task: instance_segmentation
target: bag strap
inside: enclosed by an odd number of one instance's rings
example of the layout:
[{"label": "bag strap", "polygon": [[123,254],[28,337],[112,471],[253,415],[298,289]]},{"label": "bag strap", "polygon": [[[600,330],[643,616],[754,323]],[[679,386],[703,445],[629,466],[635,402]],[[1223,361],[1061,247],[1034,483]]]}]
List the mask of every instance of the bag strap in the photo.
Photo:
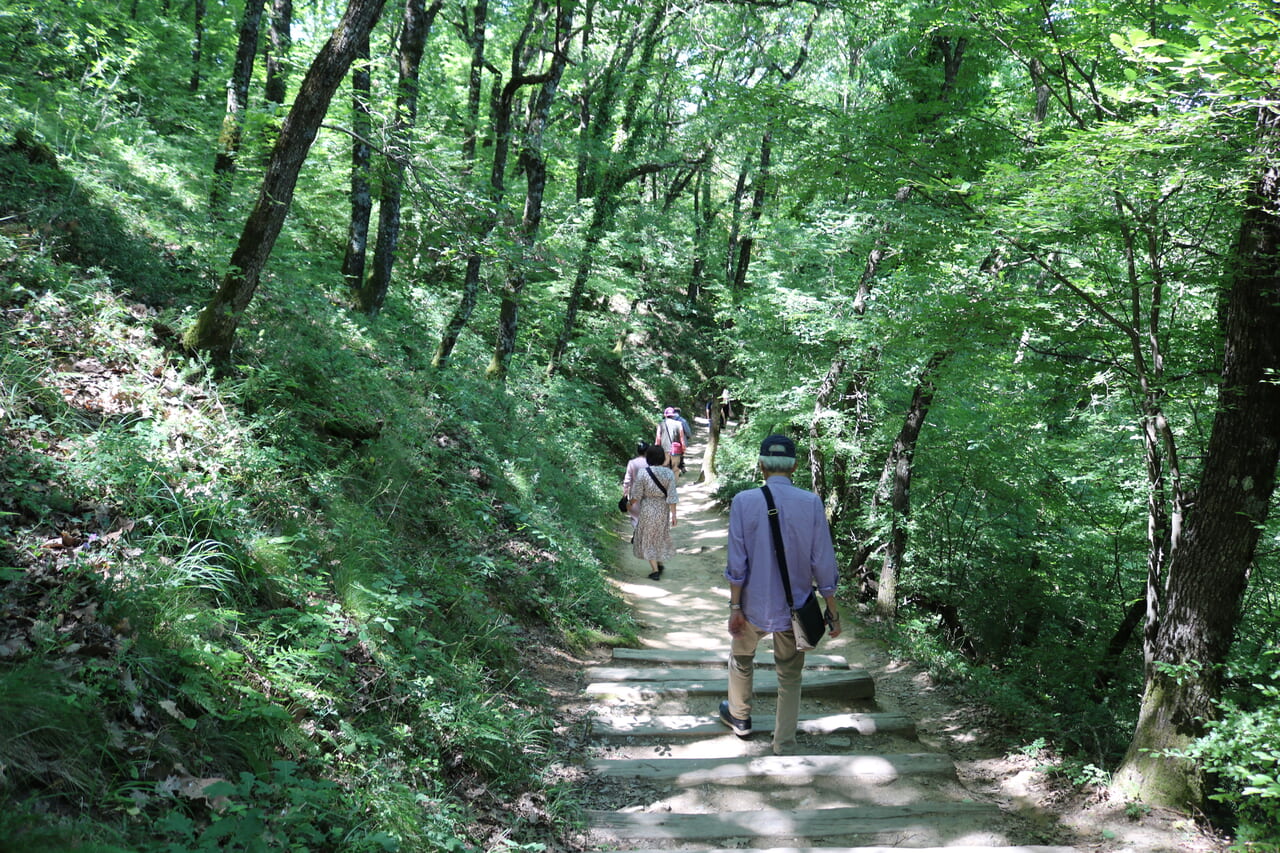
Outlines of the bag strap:
[{"label": "bag strap", "polygon": [[655,483],[661,491],[664,497],[668,497],[668,491],[656,475],[651,467],[647,467],[646,470]]},{"label": "bag strap", "polygon": [[774,545],[778,566],[782,577],[785,594],[789,609],[794,611],[795,607],[790,582],[778,513],[773,497],[767,485],[761,487],[767,506],[772,539]]}]

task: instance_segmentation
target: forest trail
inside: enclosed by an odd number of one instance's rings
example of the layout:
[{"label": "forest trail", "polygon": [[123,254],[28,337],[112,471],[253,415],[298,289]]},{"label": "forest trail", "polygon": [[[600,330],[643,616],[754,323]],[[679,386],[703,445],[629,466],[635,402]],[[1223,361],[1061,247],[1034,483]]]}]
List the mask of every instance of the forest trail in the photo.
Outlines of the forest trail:
[{"label": "forest trail", "polygon": [[953,756],[938,746],[965,743],[967,724],[921,674],[896,664],[860,629],[854,608],[845,605],[845,632],[806,657],[798,756],[776,757],[771,754],[772,692],[770,640],[765,640],[758,655],[752,738],[739,739],[717,720],[717,706],[725,694],[728,641],[724,568],[727,519],[698,478],[706,426],[701,423],[679,486],[679,521],[673,532],[677,553],[659,582],[647,580],[648,565],[630,554],[628,520],[620,519],[616,586],[635,610],[642,648],[615,650],[611,661],[586,668],[582,697],[592,714],[588,846],[597,850],[768,851],[772,853],[880,853],[889,849],[944,850],[956,853],[1072,853],[1076,851],[1185,851],[1184,837],[1132,827],[1067,827],[1039,804],[1028,763],[995,756],[995,770],[970,756],[962,775]]}]

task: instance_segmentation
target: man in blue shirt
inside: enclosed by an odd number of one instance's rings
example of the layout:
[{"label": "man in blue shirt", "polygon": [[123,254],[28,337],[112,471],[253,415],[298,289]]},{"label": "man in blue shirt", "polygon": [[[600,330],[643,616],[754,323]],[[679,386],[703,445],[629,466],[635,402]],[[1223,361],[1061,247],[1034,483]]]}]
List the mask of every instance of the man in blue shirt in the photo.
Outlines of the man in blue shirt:
[{"label": "man in blue shirt", "polygon": [[[728,626],[731,642],[727,699],[720,704],[720,718],[739,738],[749,737],[754,660],[759,640],[772,633],[778,688],[772,748],[775,754],[783,755],[795,752],[804,654],[796,648],[790,613],[777,561],[764,493],[756,488],[736,494],[730,509],[726,577],[730,587],[730,613]],[[797,466],[795,442],[784,435],[769,435],[760,447],[759,466],[777,508],[795,607],[801,606],[816,588],[826,603],[831,637],[840,636],[841,627],[834,599],[838,578],[836,558],[822,500],[818,495],[793,485],[790,478]]]}]

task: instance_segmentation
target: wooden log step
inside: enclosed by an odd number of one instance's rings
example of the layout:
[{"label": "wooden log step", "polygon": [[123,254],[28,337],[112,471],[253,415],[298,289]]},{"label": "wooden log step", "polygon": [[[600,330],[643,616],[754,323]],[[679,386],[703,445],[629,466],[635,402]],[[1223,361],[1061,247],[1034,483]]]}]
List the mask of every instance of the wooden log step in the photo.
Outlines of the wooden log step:
[{"label": "wooden log step", "polygon": [[609,841],[644,840],[683,843],[713,842],[722,839],[790,840],[859,839],[856,843],[894,843],[908,836],[913,843],[945,846],[948,842],[999,845],[1003,840],[989,828],[999,824],[999,810],[990,804],[971,802],[940,802],[936,803],[892,806],[861,806],[821,809],[765,809],[743,812],[694,813],[589,811],[588,824],[594,837]]},{"label": "wooden log step", "polygon": [[[591,666],[584,669],[588,682],[601,681],[697,681],[711,679],[727,680],[728,675],[727,667],[719,670],[705,668],[685,667],[643,666],[636,667],[620,666]],[[869,675],[865,670],[841,669],[837,670],[806,670],[803,681],[805,688],[816,679],[826,679],[851,675],[869,679]],[[756,668],[754,677],[757,682],[762,678],[776,678],[776,671],[772,668]]]},{"label": "wooden log step", "polygon": [[[729,731],[715,716],[667,715],[598,717],[591,722],[593,735],[603,739],[634,738],[691,738],[720,736]],[[801,716],[796,729],[804,734],[837,735],[845,734],[867,736],[886,734],[914,738],[916,731],[914,720],[904,715],[885,713],[850,713],[818,716]],[[752,725],[754,732],[768,734],[773,731],[775,720],[774,715],[753,715]]]},{"label": "wooden log step", "polygon": [[[644,648],[637,649],[625,648],[614,648],[612,654],[613,660],[619,662],[638,662],[658,664],[679,664],[691,666],[726,666],[729,653],[729,649],[713,650],[668,649]],[[849,669],[849,663],[844,656],[813,653],[805,653],[805,669]],[[771,668],[774,664],[771,652],[763,648],[757,656],[757,665]]]},{"label": "wooden log step", "polygon": [[[891,847],[818,847],[728,848],[699,848],[698,853],[1079,853],[1075,847],[1033,845],[1011,846],[967,845],[940,847],[916,847],[906,848],[897,846]],[[628,848],[624,853],[674,853],[670,848],[658,849],[646,849]]]},{"label": "wooden log step", "polygon": [[[627,676],[588,684],[584,691],[587,695],[639,700],[671,696],[723,695],[727,693],[727,671],[722,673],[683,669],[623,671],[610,667],[602,674]],[[841,671],[815,671],[804,675],[801,696],[853,700],[872,699],[876,693],[871,675],[859,670]],[[776,672],[765,670],[754,673],[753,688],[755,695],[777,695]],[[648,677],[642,677],[641,672],[649,672]]]},{"label": "wooden log step", "polygon": [[823,777],[845,780],[887,782],[914,775],[954,777],[955,767],[949,756],[941,753],[897,753],[882,755],[848,755],[738,756],[726,758],[683,758],[597,759],[588,763],[588,767],[600,776],[610,778],[631,778],[652,782],[667,782],[686,787],[708,784],[738,784],[766,779],[771,783],[794,785],[810,784]]}]

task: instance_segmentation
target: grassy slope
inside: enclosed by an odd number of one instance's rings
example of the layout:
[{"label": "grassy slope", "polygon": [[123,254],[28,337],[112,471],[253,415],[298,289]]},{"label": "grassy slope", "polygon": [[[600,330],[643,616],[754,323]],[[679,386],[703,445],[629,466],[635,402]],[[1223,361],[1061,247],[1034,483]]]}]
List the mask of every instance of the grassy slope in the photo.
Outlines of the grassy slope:
[{"label": "grassy slope", "polygon": [[[0,533],[0,798],[0,837],[23,849],[258,849],[257,845],[349,850],[511,848],[554,840],[572,823],[573,800],[545,787],[540,772],[561,758],[554,722],[523,662],[537,644],[577,645],[630,635],[629,619],[606,585],[599,524],[614,498],[613,480],[651,401],[625,387],[619,359],[607,353],[566,379],[516,373],[504,389],[473,378],[484,359],[484,342],[470,338],[447,376],[430,372],[431,333],[447,307],[441,294],[407,292],[375,323],[335,305],[332,240],[302,205],[243,327],[235,371],[221,379],[176,351],[177,334],[209,291],[229,233],[200,215],[200,155],[140,123],[116,135],[84,138],[72,157],[13,144],[15,125],[0,136],[3,289],[0,293]],[[530,792],[520,813],[505,810],[518,792]]]}]

